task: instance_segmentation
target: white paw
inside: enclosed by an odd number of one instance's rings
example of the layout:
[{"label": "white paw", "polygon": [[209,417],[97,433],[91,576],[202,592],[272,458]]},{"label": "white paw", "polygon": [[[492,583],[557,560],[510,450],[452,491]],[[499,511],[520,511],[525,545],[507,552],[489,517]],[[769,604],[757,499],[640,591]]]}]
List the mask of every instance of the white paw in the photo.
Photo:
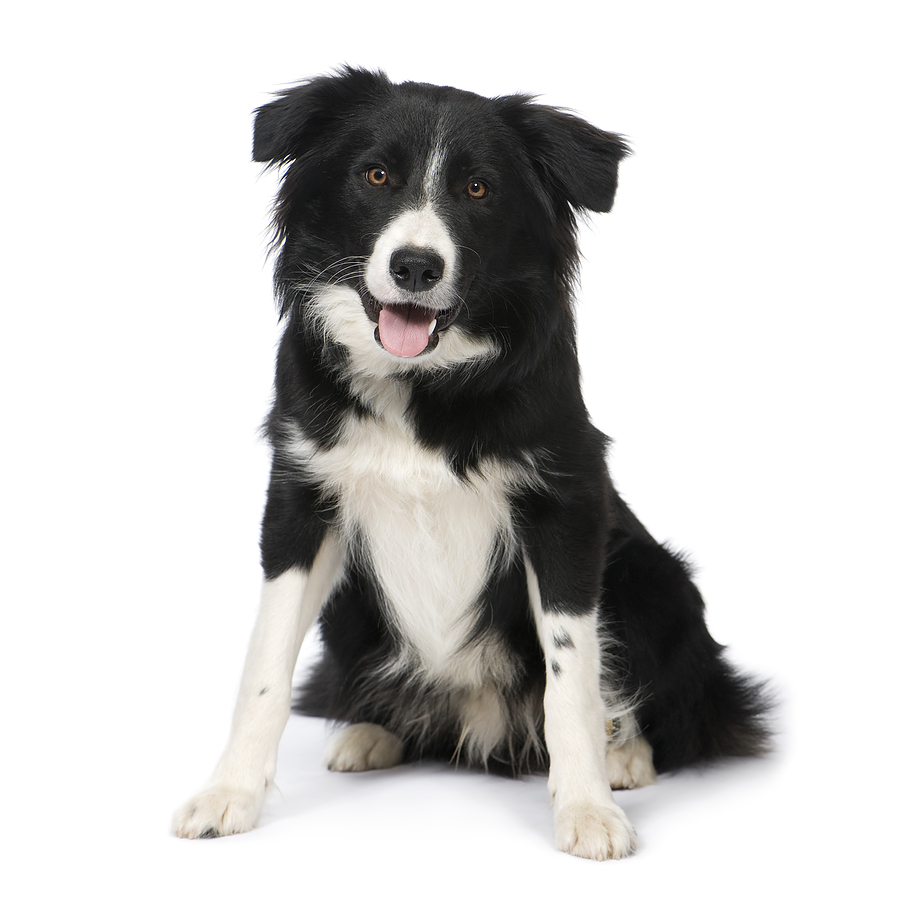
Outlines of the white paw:
[{"label": "white paw", "polygon": [[331,740],[326,749],[325,760],[328,770],[346,772],[356,772],[393,767],[401,761],[403,754],[403,743],[395,736],[380,726],[367,723],[349,725]]},{"label": "white paw", "polygon": [[656,783],[656,774],[652,759],[652,748],[644,738],[638,737],[618,746],[610,746],[607,751],[606,762],[609,780],[612,788],[635,789]]},{"label": "white paw", "polygon": [[595,860],[618,859],[630,855],[635,850],[635,834],[623,811],[616,805],[606,806],[588,803],[564,806],[555,810],[555,836],[557,848],[573,855]]},{"label": "white paw", "polygon": [[222,785],[208,788],[202,791],[185,804],[176,812],[173,822],[173,834],[183,838],[212,838],[250,831],[258,820],[265,796],[264,788],[255,791],[235,789]]}]

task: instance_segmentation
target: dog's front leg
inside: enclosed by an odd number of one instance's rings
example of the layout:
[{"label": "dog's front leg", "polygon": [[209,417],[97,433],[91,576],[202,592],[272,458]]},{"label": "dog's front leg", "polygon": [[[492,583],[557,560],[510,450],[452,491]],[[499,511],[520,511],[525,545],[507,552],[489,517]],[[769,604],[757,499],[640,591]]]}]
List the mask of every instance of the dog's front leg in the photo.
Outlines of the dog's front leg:
[{"label": "dog's front leg", "polygon": [[326,535],[309,569],[295,566],[264,582],[258,616],[252,633],[227,746],[206,787],[177,811],[173,825],[174,834],[184,838],[215,837],[248,831],[256,825],[267,789],[274,779],[278,745],[289,715],[293,673],[302,640],[331,590],[342,563],[342,554],[334,537]]},{"label": "dog's front leg", "polygon": [[588,609],[555,608],[551,598],[542,595],[541,580],[530,561],[526,561],[529,596],[540,642],[545,656],[547,681],[544,699],[545,737],[550,759],[549,789],[553,800],[556,847],[573,855],[600,860],[628,856],[635,848],[635,834],[624,813],[613,798],[606,767],[605,707],[600,690],[601,649],[597,628],[597,609],[595,604]]}]

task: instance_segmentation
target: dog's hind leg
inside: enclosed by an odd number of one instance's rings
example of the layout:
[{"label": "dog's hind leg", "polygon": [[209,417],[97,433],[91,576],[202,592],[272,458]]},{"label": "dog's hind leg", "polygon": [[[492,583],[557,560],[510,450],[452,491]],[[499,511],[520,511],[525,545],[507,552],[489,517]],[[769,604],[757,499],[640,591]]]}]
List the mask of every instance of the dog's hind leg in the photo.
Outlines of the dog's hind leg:
[{"label": "dog's hind leg", "polygon": [[653,761],[653,752],[649,743],[640,735],[618,745],[609,745],[607,749],[606,764],[611,787],[615,789],[631,789],[643,787],[656,783],[657,779]]},{"label": "dog's hind leg", "polygon": [[356,772],[371,770],[391,768],[399,763],[403,757],[404,747],[401,740],[379,725],[368,723],[359,723],[348,726],[335,736],[326,748],[325,761],[329,771]]},{"label": "dog's hind leg", "polygon": [[324,539],[309,570],[293,567],[264,583],[258,616],[252,635],[243,673],[230,736],[224,753],[206,787],[177,811],[173,823],[173,831],[178,837],[193,838],[216,837],[248,831],[255,825],[263,804],[266,789],[274,780],[278,744],[289,716],[293,673],[302,640],[332,588],[342,566],[344,552],[329,534]]}]

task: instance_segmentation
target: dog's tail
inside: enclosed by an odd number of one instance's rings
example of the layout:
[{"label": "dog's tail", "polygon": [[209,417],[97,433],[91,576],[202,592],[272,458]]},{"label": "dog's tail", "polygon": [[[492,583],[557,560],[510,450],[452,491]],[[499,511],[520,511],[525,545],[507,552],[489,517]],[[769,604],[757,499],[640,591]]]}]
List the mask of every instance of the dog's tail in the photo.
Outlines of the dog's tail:
[{"label": "dog's tail", "polygon": [[655,542],[620,500],[619,529],[611,547],[605,574],[603,611],[606,628],[619,645],[620,677],[624,690],[641,698],[636,713],[641,732],[654,749],[654,764],[658,773],[705,762],[724,756],[760,756],[771,749],[772,735],[770,716],[774,701],[770,688],[762,681],[736,671],[724,657],[724,648],[711,637],[705,625],[703,601],[682,558]]}]

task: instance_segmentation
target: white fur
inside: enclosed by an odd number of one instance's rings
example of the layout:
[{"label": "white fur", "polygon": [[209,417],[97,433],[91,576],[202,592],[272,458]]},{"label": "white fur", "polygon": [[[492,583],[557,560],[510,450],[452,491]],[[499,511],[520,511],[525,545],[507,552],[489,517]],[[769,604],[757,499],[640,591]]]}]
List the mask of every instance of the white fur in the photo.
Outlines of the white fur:
[{"label": "white fur", "polygon": [[341,542],[350,544],[358,535],[386,600],[392,624],[404,647],[397,665],[414,664],[425,676],[459,687],[481,688],[487,681],[507,682],[516,674],[510,656],[489,640],[466,645],[475,623],[476,603],[496,562],[495,547],[499,544],[509,550],[514,544],[509,494],[514,486],[529,478],[529,472],[496,463],[486,464],[481,472],[463,481],[452,472],[441,452],[430,450],[415,440],[405,413],[407,388],[399,384],[384,385],[377,397],[378,415],[362,417],[350,416],[344,422],[339,441],[333,449],[320,450],[298,433],[290,446],[294,459],[335,497],[340,513]]},{"label": "white fur", "polygon": [[633,789],[655,784],[657,779],[652,759],[652,748],[645,738],[637,736],[619,745],[608,745],[606,757],[607,770],[612,788]]},{"label": "white fur", "polygon": [[417,295],[422,303],[433,309],[449,309],[456,301],[455,282],[457,253],[456,246],[445,225],[429,201],[422,208],[405,211],[394,219],[377,239],[365,269],[365,282],[370,293],[381,302],[386,304],[410,302],[410,293],[398,286],[391,275],[389,266],[392,254],[399,249],[409,247],[432,250],[444,259],[444,271],[442,279],[425,294]]},{"label": "white fur", "polygon": [[[505,706],[495,688],[488,684],[480,688],[467,691],[460,709],[460,735],[456,752],[457,758],[463,754],[473,762],[480,759],[481,763],[486,766],[491,753],[502,744],[509,726]],[[536,745],[538,740],[535,732],[533,739]]]},{"label": "white fur", "polygon": [[423,182],[423,189],[426,199],[432,202],[444,194],[443,182],[447,160],[447,150],[442,138],[436,137],[433,141],[432,153],[429,157]]},{"label": "white fur", "polygon": [[255,825],[262,807],[266,789],[274,781],[278,744],[289,716],[293,673],[302,640],[338,578],[344,560],[341,548],[331,537],[327,536],[309,572],[294,568],[263,584],[260,608],[251,638],[227,746],[206,787],[176,812],[173,824],[174,834],[188,838],[224,835],[247,831]]},{"label": "white fur", "polygon": [[526,560],[529,597],[539,637],[546,659],[547,684],[544,701],[546,742],[550,758],[549,790],[553,799],[556,844],[558,848],[574,855],[595,859],[620,858],[633,852],[635,845],[634,833],[624,813],[613,800],[606,764],[606,710],[600,687],[601,665],[596,613],[580,616],[549,612],[543,609],[538,578],[531,564]]},{"label": "white fur", "polygon": [[372,383],[366,390],[380,390],[383,382],[410,368],[446,369],[453,366],[477,364],[478,359],[491,359],[498,351],[497,345],[487,336],[475,337],[467,335],[452,325],[440,335],[438,345],[431,351],[409,359],[395,356],[381,347],[374,339],[375,324],[366,315],[359,295],[349,286],[330,286],[317,293],[308,306],[308,313],[317,319],[332,340],[348,349],[351,357],[348,377],[357,379],[362,384]]},{"label": "white fur", "polygon": [[403,753],[403,744],[398,738],[379,725],[368,723],[361,723],[348,726],[335,736],[326,748],[325,761],[329,771],[355,772],[389,768],[395,766],[401,761]]}]

